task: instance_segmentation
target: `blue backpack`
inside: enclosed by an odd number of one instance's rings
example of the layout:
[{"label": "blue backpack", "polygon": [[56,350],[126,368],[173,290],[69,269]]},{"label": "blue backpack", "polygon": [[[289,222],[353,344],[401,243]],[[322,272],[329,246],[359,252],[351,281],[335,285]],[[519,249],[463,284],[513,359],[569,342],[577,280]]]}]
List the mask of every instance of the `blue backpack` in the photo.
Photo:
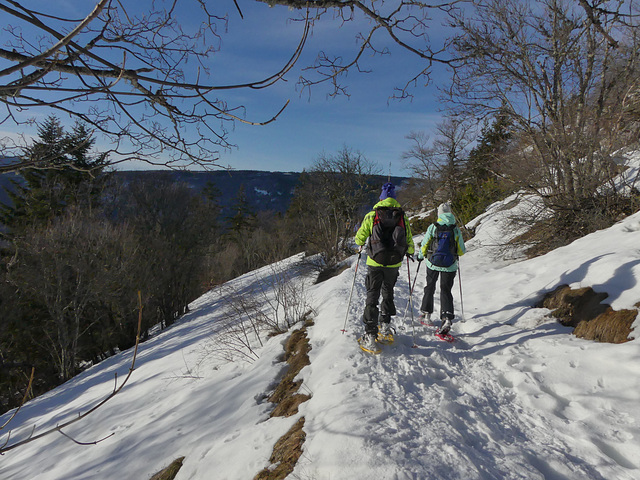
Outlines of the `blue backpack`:
[{"label": "blue backpack", "polygon": [[454,231],[455,225],[442,225],[435,222],[436,232],[434,237],[431,241],[428,250],[428,259],[432,265],[440,267],[450,267],[457,259],[457,245]]}]

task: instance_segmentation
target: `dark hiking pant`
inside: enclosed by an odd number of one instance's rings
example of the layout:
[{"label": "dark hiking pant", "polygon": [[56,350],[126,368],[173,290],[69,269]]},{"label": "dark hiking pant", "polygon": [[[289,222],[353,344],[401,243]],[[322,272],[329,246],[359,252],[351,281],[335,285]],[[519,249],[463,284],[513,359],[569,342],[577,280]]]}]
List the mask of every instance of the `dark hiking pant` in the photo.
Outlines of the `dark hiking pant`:
[{"label": "dark hiking pant", "polygon": [[[380,267],[368,266],[368,272],[365,281],[367,293],[365,309],[362,319],[365,326],[365,333],[377,334],[379,316],[381,322],[390,322],[391,316],[396,314],[396,309],[394,303],[394,289],[399,273],[399,267]],[[380,294],[382,294],[382,298],[380,309],[378,309]]]},{"label": "dark hiking pant", "polygon": [[440,275],[440,319],[448,318],[453,321],[454,313],[452,289],[457,271],[449,272],[442,272],[427,268],[427,272],[426,276],[427,280],[421,306],[421,311],[429,313],[433,313],[434,305],[434,295],[438,278]]}]

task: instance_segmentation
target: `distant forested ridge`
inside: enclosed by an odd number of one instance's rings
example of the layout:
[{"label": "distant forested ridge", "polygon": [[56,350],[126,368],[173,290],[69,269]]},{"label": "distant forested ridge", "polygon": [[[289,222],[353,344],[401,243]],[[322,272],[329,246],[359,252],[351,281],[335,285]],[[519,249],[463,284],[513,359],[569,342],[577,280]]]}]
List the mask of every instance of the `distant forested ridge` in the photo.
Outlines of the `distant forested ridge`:
[{"label": "distant forested ridge", "polygon": [[[301,174],[300,172],[277,172],[246,170],[235,170],[233,171],[209,171],[205,172],[183,171],[118,171],[114,174],[126,180],[131,180],[137,178],[169,177],[178,182],[186,183],[197,191],[202,191],[210,184],[219,190],[220,196],[218,201],[223,209],[231,206],[242,186],[249,206],[255,212],[271,210],[283,213],[288,209],[292,199]],[[390,177],[390,181],[398,185],[402,184],[409,177]],[[379,180],[380,185],[387,181],[387,176],[373,176],[374,180]]]},{"label": "distant forested ridge", "polygon": [[[188,185],[198,192],[202,192],[211,184],[218,190],[219,196],[218,202],[224,210],[233,204],[241,187],[243,187],[248,206],[255,212],[271,210],[281,213],[285,213],[290,204],[300,177],[301,172],[276,172],[249,170],[195,172],[191,171],[159,171],[140,170],[136,171],[116,171],[112,174],[126,182],[141,179],[168,178]],[[18,174],[0,174],[0,202],[7,204],[9,200],[3,187],[10,188],[10,180],[18,178]],[[399,186],[409,177],[395,177],[390,177],[390,181]],[[374,177],[381,185],[386,182],[388,177],[380,175]]]}]

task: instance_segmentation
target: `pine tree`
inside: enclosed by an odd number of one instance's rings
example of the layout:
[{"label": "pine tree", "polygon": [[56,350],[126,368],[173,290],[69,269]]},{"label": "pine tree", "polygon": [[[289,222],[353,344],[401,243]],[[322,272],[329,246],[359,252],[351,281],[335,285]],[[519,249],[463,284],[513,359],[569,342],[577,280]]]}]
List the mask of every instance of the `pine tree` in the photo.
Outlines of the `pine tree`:
[{"label": "pine tree", "polygon": [[252,231],[255,227],[257,214],[255,214],[250,205],[246,194],[244,185],[241,185],[231,207],[232,214],[226,218],[229,225],[229,229],[232,235],[240,237],[245,233]]},{"label": "pine tree", "polygon": [[500,158],[506,151],[513,135],[511,119],[505,114],[499,113],[492,124],[484,127],[477,144],[470,152],[466,163],[465,184],[460,187],[452,203],[461,223],[466,223],[482,212],[491,203],[505,197],[511,192],[512,186],[504,182],[500,176]]},{"label": "pine tree", "polygon": [[[14,233],[28,225],[47,224],[49,220],[62,214],[68,206],[77,203],[90,208],[95,202],[105,179],[103,172],[107,157],[102,154],[92,155],[91,150],[95,141],[86,127],[76,122],[71,132],[66,132],[58,119],[50,115],[38,128],[38,138],[27,150],[22,160],[32,166],[21,170],[19,179],[12,181],[13,189],[6,189],[12,205],[0,205],[0,221]],[[45,158],[49,168],[39,168]],[[30,163],[28,159],[39,159]]]},{"label": "pine tree", "polygon": [[498,158],[505,150],[512,136],[512,122],[507,115],[501,113],[497,115],[495,121],[489,126],[485,126],[482,131],[478,144],[475,148],[471,150],[467,164],[469,176],[472,184],[480,186],[486,181],[495,177],[495,170]]}]

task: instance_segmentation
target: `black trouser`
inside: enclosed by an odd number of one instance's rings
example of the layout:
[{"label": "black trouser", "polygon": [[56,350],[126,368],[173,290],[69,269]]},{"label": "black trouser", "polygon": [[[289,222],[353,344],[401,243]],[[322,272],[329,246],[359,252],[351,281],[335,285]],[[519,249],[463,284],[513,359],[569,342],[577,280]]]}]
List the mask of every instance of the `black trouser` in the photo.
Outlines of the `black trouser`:
[{"label": "black trouser", "polygon": [[[365,284],[367,292],[366,303],[364,313],[362,318],[365,325],[365,333],[377,334],[378,330],[378,316],[381,322],[389,322],[391,316],[396,314],[396,309],[394,303],[394,289],[399,273],[399,267],[380,267],[368,266],[368,272],[365,280]],[[378,305],[381,292],[382,294],[382,300],[379,311]]]},{"label": "black trouser", "polygon": [[427,280],[421,306],[421,311],[429,313],[433,313],[434,305],[434,295],[438,278],[440,274],[440,319],[448,318],[453,321],[454,313],[452,289],[457,271],[449,272],[442,272],[427,268],[427,272],[426,276]]}]

